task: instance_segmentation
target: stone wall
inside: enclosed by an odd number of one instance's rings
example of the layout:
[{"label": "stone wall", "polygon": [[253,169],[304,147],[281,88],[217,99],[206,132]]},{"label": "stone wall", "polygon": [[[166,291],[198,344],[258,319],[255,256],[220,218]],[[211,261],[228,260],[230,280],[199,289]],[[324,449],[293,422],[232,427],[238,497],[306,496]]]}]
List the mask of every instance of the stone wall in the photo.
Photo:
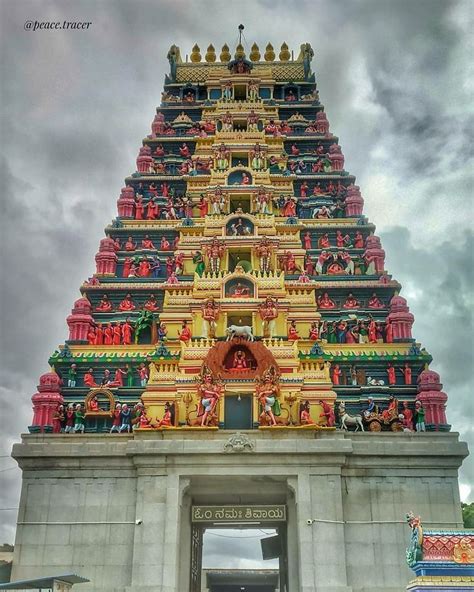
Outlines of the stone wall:
[{"label": "stone wall", "polygon": [[397,592],[404,589],[411,575],[405,564],[405,550],[410,532],[402,520],[409,509],[422,516],[426,527],[462,528],[457,471],[468,450],[455,433],[393,434],[294,431],[277,429],[245,432],[251,443],[243,452],[226,445],[231,434],[225,431],[209,432],[184,431],[142,432],[131,435],[25,435],[12,451],[24,472],[12,580],[71,572],[90,578],[91,584],[80,585],[83,592],[98,590],[102,592],[187,592],[189,584],[190,530],[190,504],[287,503],[290,592]]}]

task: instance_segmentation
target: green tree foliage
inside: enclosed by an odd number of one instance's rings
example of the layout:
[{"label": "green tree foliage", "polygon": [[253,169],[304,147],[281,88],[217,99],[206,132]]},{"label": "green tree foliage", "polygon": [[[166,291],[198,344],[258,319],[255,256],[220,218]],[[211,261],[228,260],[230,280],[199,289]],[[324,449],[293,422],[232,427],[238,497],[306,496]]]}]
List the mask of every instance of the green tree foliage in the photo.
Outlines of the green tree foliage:
[{"label": "green tree foliage", "polygon": [[473,503],[467,504],[463,503],[461,504],[462,508],[463,522],[465,528],[474,529],[474,501]]}]

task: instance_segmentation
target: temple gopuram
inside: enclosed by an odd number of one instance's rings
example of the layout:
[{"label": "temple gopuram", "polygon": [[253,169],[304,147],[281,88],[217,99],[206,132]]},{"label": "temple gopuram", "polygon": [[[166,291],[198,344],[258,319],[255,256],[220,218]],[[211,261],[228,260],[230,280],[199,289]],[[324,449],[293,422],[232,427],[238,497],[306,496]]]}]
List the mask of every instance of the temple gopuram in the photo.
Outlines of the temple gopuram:
[{"label": "temple gopuram", "polygon": [[339,139],[329,124],[312,69],[313,50],[308,43],[293,53],[284,42],[277,53],[270,42],[262,53],[256,43],[246,50],[240,42],[232,52],[226,44],[219,53],[211,44],[203,56],[197,44],[185,60],[175,45],[168,52],[170,71],[150,131],[139,148],[135,170],[127,177],[117,201],[117,216],[106,228],[95,258],[95,272],[84,284],[67,320],[69,335],[49,359],[51,370],[40,377],[38,391],[33,397],[33,421],[12,454],[24,471],[12,579],[26,579],[71,572],[91,581],[80,589],[108,592],[198,592],[222,588],[204,588],[202,563],[205,528],[272,528],[277,534],[279,567],[273,587],[257,589],[284,592],[400,592],[411,577],[405,561],[405,512],[412,509],[432,528],[463,529],[457,475],[467,448],[450,429],[445,412],[447,398],[437,373],[430,369],[431,355],[412,337],[413,316],[397,282],[385,267],[385,254],[374,225],[363,213],[364,200],[354,175],[348,172]]}]

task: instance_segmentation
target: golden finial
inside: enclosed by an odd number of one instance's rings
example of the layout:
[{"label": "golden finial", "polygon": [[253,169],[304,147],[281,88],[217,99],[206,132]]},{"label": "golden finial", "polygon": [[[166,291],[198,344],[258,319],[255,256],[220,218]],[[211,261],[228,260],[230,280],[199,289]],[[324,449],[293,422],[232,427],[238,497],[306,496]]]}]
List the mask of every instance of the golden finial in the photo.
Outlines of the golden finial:
[{"label": "golden finial", "polygon": [[197,44],[195,44],[192,49],[191,56],[190,55],[191,62],[196,63],[200,62],[201,60],[200,48],[199,47]]},{"label": "golden finial", "polygon": [[223,62],[228,62],[231,60],[231,56],[229,48],[230,47],[226,44],[224,44],[221,51],[220,57],[220,61]]},{"label": "golden finial", "polygon": [[258,45],[255,43],[254,43],[251,48],[250,56],[249,56],[251,61],[256,62],[260,61],[261,56]]},{"label": "golden finial", "polygon": [[288,45],[284,42],[281,47],[281,50],[279,56],[280,61],[289,61],[291,55],[288,48]]},{"label": "golden finial", "polygon": [[266,47],[266,50],[264,56],[265,61],[270,62],[275,60],[275,54],[274,49],[271,43],[268,43]]},{"label": "golden finial", "polygon": [[244,59],[245,57],[245,51],[243,45],[240,43],[239,43],[236,48],[235,56],[234,56],[236,60],[241,58]]},{"label": "golden finial", "polygon": [[207,51],[205,57],[206,62],[210,63],[214,63],[216,60],[216,54],[214,46],[211,44],[207,47]]}]

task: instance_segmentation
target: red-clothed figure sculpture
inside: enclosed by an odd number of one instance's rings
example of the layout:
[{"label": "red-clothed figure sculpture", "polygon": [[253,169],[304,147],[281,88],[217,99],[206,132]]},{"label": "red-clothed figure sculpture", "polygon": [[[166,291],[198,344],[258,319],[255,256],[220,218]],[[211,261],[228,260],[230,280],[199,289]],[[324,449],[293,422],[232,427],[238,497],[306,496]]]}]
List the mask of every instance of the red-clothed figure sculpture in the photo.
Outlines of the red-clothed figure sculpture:
[{"label": "red-clothed figure sculpture", "polygon": [[311,324],[309,331],[309,335],[308,338],[313,341],[317,341],[319,338],[319,326],[317,321],[313,321]]},{"label": "red-clothed figure sculpture", "polygon": [[297,271],[296,260],[294,254],[290,251],[286,251],[283,256],[282,261],[282,265],[283,269],[286,273],[291,274],[295,273]]},{"label": "red-clothed figure sculpture", "polygon": [[328,261],[332,259],[333,259],[333,255],[324,250],[323,250],[317,258],[315,270],[318,275],[322,275],[323,273],[324,264]]},{"label": "red-clothed figure sculpture", "polygon": [[412,384],[412,371],[410,366],[408,362],[406,362],[403,367],[400,368],[404,378],[404,382],[407,386]]},{"label": "red-clothed figure sculpture", "polygon": [[300,197],[303,198],[307,198],[307,194],[309,187],[307,182],[305,180],[300,187]]},{"label": "red-clothed figure sculpture", "polygon": [[103,345],[104,341],[104,331],[102,326],[103,325],[99,323],[96,328],[95,337],[95,345]]},{"label": "red-clothed figure sculpture", "polygon": [[347,298],[343,305],[343,308],[350,309],[355,309],[360,307],[360,304],[358,300],[354,297],[352,293],[349,293]]},{"label": "red-clothed figure sculpture", "polygon": [[90,388],[95,388],[99,386],[95,381],[93,374],[93,369],[89,368],[87,372],[85,373],[84,378],[84,385],[89,387]]},{"label": "red-clothed figure sculpture", "polygon": [[181,156],[186,158],[190,157],[191,153],[189,148],[187,144],[185,143],[183,143],[179,148],[179,152]]},{"label": "red-clothed figure sculpture", "polygon": [[133,242],[133,239],[130,235],[127,240],[125,244],[125,250],[128,251],[133,251],[135,250],[137,246],[136,243]]},{"label": "red-clothed figure sculpture", "polygon": [[304,263],[304,267],[305,271],[308,276],[313,276],[315,273],[315,269],[313,261],[310,255],[308,253],[305,257]]},{"label": "red-clothed figure sculpture", "polygon": [[295,217],[296,215],[296,209],[297,199],[293,196],[288,196],[283,206],[282,212],[283,216],[288,217]]},{"label": "red-clothed figure sculpture", "polygon": [[123,323],[121,328],[122,338],[122,343],[125,345],[129,345],[132,343],[132,339],[133,329],[131,324],[130,323],[128,317],[125,322],[126,323]]},{"label": "red-clothed figure sculpture", "polygon": [[300,339],[296,326],[296,321],[292,320],[290,324],[288,330],[288,339],[294,341],[296,341]]},{"label": "red-clothed figure sculpture", "polygon": [[143,196],[138,194],[135,206],[135,219],[137,220],[141,220],[145,217],[144,216],[145,207],[143,203]]},{"label": "red-clothed figure sculpture", "polygon": [[385,342],[388,343],[393,343],[393,328],[391,323],[389,319],[387,319],[385,325]]},{"label": "red-clothed figure sculpture", "polygon": [[309,231],[307,231],[304,236],[303,243],[304,241],[304,248],[307,250],[311,250],[312,248],[312,242],[311,235]]},{"label": "red-clothed figure sculpture", "polygon": [[137,272],[139,277],[149,277],[151,274],[151,264],[149,260],[145,258],[140,261],[138,268],[138,272]]},{"label": "red-clothed figure sculpture", "polygon": [[191,330],[187,325],[187,321],[183,321],[181,330],[179,333],[179,340],[184,342],[187,343],[192,339],[192,335]]},{"label": "red-clothed figure sculpture", "polygon": [[208,202],[205,197],[201,194],[198,204],[199,211],[200,213],[200,217],[203,218],[208,214],[208,210],[209,206]]},{"label": "red-clothed figure sculpture", "polygon": [[309,401],[305,401],[302,405],[301,403],[300,412],[300,425],[315,425],[315,421],[311,419],[310,412],[310,406]]},{"label": "red-clothed figure sculpture", "polygon": [[235,352],[233,359],[231,371],[243,371],[247,369],[248,365],[245,353],[241,350],[239,350]]},{"label": "red-clothed figure sculpture", "polygon": [[340,365],[336,364],[333,369],[332,376],[332,381],[335,386],[339,385],[340,383],[340,378],[342,375],[342,371],[339,366]]},{"label": "red-clothed figure sculpture", "polygon": [[396,384],[396,377],[395,368],[393,364],[389,363],[387,368],[388,382],[389,385],[392,386]]},{"label": "red-clothed figure sculpture", "polygon": [[262,328],[264,337],[268,337],[273,338],[275,331],[276,319],[278,316],[278,301],[270,296],[268,296],[265,301],[259,307],[259,313],[262,320]]},{"label": "red-clothed figure sculpture", "polygon": [[96,340],[96,336],[94,327],[91,326],[88,333],[87,338],[88,344],[91,345],[95,345]]},{"label": "red-clothed figure sculpture", "polygon": [[132,264],[132,260],[130,257],[126,257],[124,261],[122,273],[122,277],[126,278],[129,277]]},{"label": "red-clothed figure sculpture", "polygon": [[361,232],[360,231],[356,231],[354,239],[354,248],[361,249],[365,248],[365,243],[364,238]]},{"label": "red-clothed figure sculpture", "polygon": [[154,295],[152,294],[151,294],[148,300],[144,303],[143,307],[144,309],[149,311],[154,312],[159,310],[158,304]]},{"label": "red-clothed figure sculpture", "polygon": [[128,293],[119,305],[119,310],[122,311],[130,311],[135,310],[136,307],[132,300],[132,297],[130,293]]},{"label": "red-clothed figure sculpture", "polygon": [[330,247],[330,243],[328,233],[324,233],[318,240],[318,248],[323,249],[329,248]]},{"label": "red-clothed figure sculpture", "polygon": [[329,296],[327,292],[325,292],[322,296],[318,297],[317,304],[318,302],[318,308],[323,309],[332,309],[336,308],[336,304],[335,303]]},{"label": "red-clothed figure sculpture", "polygon": [[328,427],[334,427],[335,425],[335,416],[333,408],[333,406],[326,402],[320,399],[319,403],[323,409],[323,413],[320,414],[320,417],[324,417],[326,418],[326,422]]},{"label": "red-clothed figure sculpture", "polygon": [[375,309],[380,309],[384,308],[384,304],[382,302],[377,296],[375,292],[374,292],[368,301],[368,308]]},{"label": "red-clothed figure sculpture", "polygon": [[113,345],[119,345],[121,344],[122,334],[121,327],[119,323],[117,322],[112,326],[113,334]]},{"label": "red-clothed figure sculpture", "polygon": [[165,236],[163,236],[160,243],[160,250],[166,251],[170,250],[171,246],[170,242],[167,240]]},{"label": "red-clothed figure sculpture", "polygon": [[166,402],[164,408],[164,412],[163,417],[161,420],[157,417],[157,421],[156,428],[171,427],[173,426],[173,414],[174,406],[168,402]]},{"label": "red-clothed figure sculpture", "polygon": [[113,328],[111,323],[109,323],[104,330],[104,345],[113,345]]},{"label": "red-clothed figure sculpture", "polygon": [[113,310],[113,308],[112,304],[109,300],[107,295],[105,294],[104,294],[98,305],[95,310],[98,312],[109,312]]},{"label": "red-clothed figure sculpture", "polygon": [[403,403],[403,407],[402,414],[404,418],[404,425],[408,430],[413,431],[414,428],[413,423],[413,412],[409,409],[409,405],[408,401],[404,401]]}]

